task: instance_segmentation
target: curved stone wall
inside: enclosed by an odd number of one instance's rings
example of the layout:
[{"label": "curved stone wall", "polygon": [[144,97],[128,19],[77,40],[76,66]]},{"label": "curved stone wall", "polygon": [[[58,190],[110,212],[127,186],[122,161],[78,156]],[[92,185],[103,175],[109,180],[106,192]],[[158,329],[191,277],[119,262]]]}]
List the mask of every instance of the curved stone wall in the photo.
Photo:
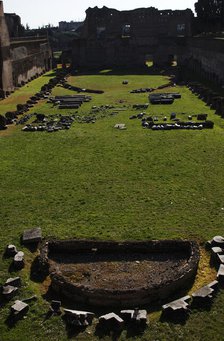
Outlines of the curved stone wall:
[{"label": "curved stone wall", "polygon": [[[189,286],[194,279],[197,270],[199,259],[199,249],[197,243],[189,241],[166,240],[160,241],[126,242],[94,241],[78,240],[68,240],[66,241],[50,241],[44,244],[41,250],[40,260],[40,264],[44,265],[48,264],[52,283],[52,287],[57,293],[75,301],[84,304],[99,306],[130,307],[145,305],[157,300],[162,300],[177,292]],[[80,283],[73,283],[60,271],[60,267],[52,266],[51,259],[55,254],[59,257],[63,255],[76,255],[85,254],[88,252],[97,252],[104,255],[113,253],[114,254],[121,252],[126,254],[135,252],[144,255],[154,255],[159,253],[167,256],[180,253],[183,254],[186,260],[184,266],[180,266],[178,270],[173,271],[171,266],[169,276],[165,277],[157,283],[141,286],[141,283],[135,287],[127,289],[111,290],[111,288],[96,288]]]}]

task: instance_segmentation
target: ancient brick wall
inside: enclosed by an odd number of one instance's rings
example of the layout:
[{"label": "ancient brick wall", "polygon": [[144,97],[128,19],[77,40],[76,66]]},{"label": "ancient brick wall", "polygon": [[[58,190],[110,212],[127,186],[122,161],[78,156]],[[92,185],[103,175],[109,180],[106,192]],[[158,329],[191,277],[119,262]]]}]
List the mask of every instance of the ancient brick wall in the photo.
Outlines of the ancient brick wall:
[{"label": "ancient brick wall", "polygon": [[[5,16],[3,8],[3,2],[0,0],[0,97],[3,97],[13,91],[16,87],[24,84],[25,83],[38,76],[52,67],[52,52],[46,37],[39,38],[35,37],[26,38],[17,36],[21,33],[21,26],[20,19],[16,14]],[[9,32],[13,32],[16,37],[10,38]],[[8,22],[8,26],[6,20],[6,16]]]},{"label": "ancient brick wall", "polygon": [[169,10],[163,11],[153,8],[142,8],[131,11],[120,11],[103,7],[102,9],[96,8],[89,8],[86,12],[86,18],[83,25],[79,39],[74,40],[72,52],[73,67],[93,67],[100,68],[117,66],[122,67],[126,66],[131,67],[140,66],[144,64],[146,60],[146,56],[150,55],[155,65],[168,65],[175,57],[183,70],[187,72],[189,70],[202,76],[220,85],[224,85],[224,40],[222,39],[192,37],[192,26],[193,14],[191,10],[179,11],[173,11]]},{"label": "ancient brick wall", "polygon": [[193,37],[188,39],[185,51],[181,57],[182,61],[183,67],[192,71],[206,79],[210,80],[219,85],[224,85],[224,39],[218,39],[202,37]]},{"label": "ancient brick wall", "polygon": [[100,9],[97,7],[87,9],[86,16],[82,33],[82,38],[92,38],[99,39],[103,36],[103,39],[108,38],[124,36],[134,36],[137,38],[155,36],[167,36],[172,37],[180,35],[191,36],[191,21],[193,17],[193,14],[191,10],[178,11],[166,10],[161,11],[155,8],[141,8],[129,11],[120,11],[104,7]]},{"label": "ancient brick wall", "polygon": [[17,15],[14,13],[5,13],[5,18],[9,33],[10,38],[12,37],[16,37],[24,35],[24,32],[25,30],[21,23],[21,18]]},{"label": "ancient brick wall", "polygon": [[10,53],[12,62],[13,72],[13,81],[15,86],[18,86],[29,81],[38,76],[44,72],[51,69],[52,59],[51,50],[49,46],[48,42],[46,38],[37,39],[37,38],[30,37],[25,39],[23,38],[11,40]]},{"label": "ancient brick wall", "polygon": [[74,66],[102,67],[103,66],[120,66],[127,65],[131,66],[140,65],[144,63],[146,55],[152,54],[156,64],[166,64],[170,60],[169,56],[177,53],[176,40],[179,36],[183,37],[187,37],[191,36],[191,24],[193,17],[191,10],[179,11],[160,11],[154,8],[142,8],[131,11],[119,11],[103,7],[102,9],[96,8],[89,8],[86,12],[86,19],[81,31],[80,39],[74,41],[73,50],[73,62]]},{"label": "ancient brick wall", "polygon": [[4,14],[2,1],[0,1],[0,98],[6,92],[10,93],[13,89],[12,68],[10,57],[10,40],[8,30],[5,19]]}]

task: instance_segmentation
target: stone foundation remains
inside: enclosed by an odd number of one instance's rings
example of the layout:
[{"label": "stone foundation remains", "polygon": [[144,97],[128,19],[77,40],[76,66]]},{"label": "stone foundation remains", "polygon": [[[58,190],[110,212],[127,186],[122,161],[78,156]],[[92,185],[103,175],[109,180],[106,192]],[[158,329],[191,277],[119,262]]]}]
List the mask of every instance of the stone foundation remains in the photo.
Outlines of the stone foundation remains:
[{"label": "stone foundation remains", "polygon": [[39,261],[39,269],[44,271],[48,270],[52,281],[52,288],[59,294],[82,304],[98,306],[131,307],[146,305],[154,301],[160,301],[165,299],[183,289],[190,286],[196,274],[199,260],[199,251],[198,246],[195,242],[170,240],[137,242],[124,242],[73,240],[65,241],[50,241],[42,246]]}]

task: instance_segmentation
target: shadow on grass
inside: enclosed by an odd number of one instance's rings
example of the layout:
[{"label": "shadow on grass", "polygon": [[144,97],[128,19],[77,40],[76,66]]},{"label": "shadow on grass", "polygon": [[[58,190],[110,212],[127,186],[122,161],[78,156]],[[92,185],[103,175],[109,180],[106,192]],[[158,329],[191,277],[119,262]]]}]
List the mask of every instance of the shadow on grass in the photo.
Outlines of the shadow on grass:
[{"label": "shadow on grass", "polygon": [[62,319],[65,325],[67,335],[68,339],[71,339],[78,336],[79,334],[84,332],[86,329],[86,327],[82,327],[74,326],[68,323],[65,316],[63,316]]},{"label": "shadow on grass", "polygon": [[94,335],[96,336],[100,339],[104,339],[105,337],[109,337],[112,339],[110,340],[116,341],[118,340],[122,332],[122,329],[117,330],[113,329],[115,328],[111,329],[105,326],[101,326],[100,324],[97,324]]},{"label": "shadow on grass", "polygon": [[28,245],[22,245],[27,249],[32,253],[35,253],[38,249],[38,244],[32,244]]},{"label": "shadow on grass", "polygon": [[126,339],[135,339],[136,337],[140,338],[139,337],[143,336],[144,333],[147,328],[147,324],[138,324],[134,323],[134,324],[130,321],[128,321],[125,325],[124,329],[126,330]]},{"label": "shadow on grass", "polygon": [[210,267],[214,269],[218,272],[220,264],[218,260],[218,256],[217,255],[215,259],[215,257],[210,257],[210,259],[209,263]]},{"label": "shadow on grass", "polygon": [[12,262],[9,266],[8,271],[10,273],[16,273],[21,271],[23,267],[24,266],[18,267],[15,266],[13,260]]},{"label": "shadow on grass", "polygon": [[55,77],[57,75],[57,71],[53,71],[50,73],[44,74],[43,77],[52,78],[50,77]]},{"label": "shadow on grass", "polygon": [[[42,295],[43,299],[49,302],[51,302],[53,300],[58,300],[60,295],[59,294],[57,295],[54,291],[51,286],[49,286],[48,291],[44,294]],[[61,300],[61,298],[60,296],[60,300]]]},{"label": "shadow on grass", "polygon": [[26,314],[28,311],[28,310],[27,308],[25,312],[19,313],[16,317],[11,311],[10,313],[5,321],[5,323],[10,329],[15,328],[18,321],[23,319],[26,315]]},{"label": "shadow on grass", "polygon": [[2,260],[6,260],[13,259],[14,256],[8,255],[6,251],[5,251],[2,256]]},{"label": "shadow on grass", "polygon": [[7,327],[11,329],[16,327],[16,320],[13,318],[11,312],[5,321],[5,325],[6,323]]},{"label": "shadow on grass", "polygon": [[184,326],[186,323],[189,317],[190,313],[190,311],[182,312],[176,311],[178,312],[172,312],[172,314],[164,313],[161,314],[160,318],[160,322],[164,323],[165,322],[171,323],[175,325],[180,325]]},{"label": "shadow on grass", "polygon": [[119,67],[113,68],[105,68],[105,71],[103,68],[99,69],[100,68],[94,69],[83,69],[75,70],[71,70],[71,74],[72,76],[76,75],[77,76],[98,75],[105,76],[118,75],[161,75],[165,76],[176,75],[179,69],[176,67],[159,68],[152,66],[153,67],[141,66],[143,67],[131,68],[117,68]]},{"label": "shadow on grass", "polygon": [[23,241],[23,237],[21,235],[20,240],[20,244],[27,249],[32,253],[36,252],[40,246],[40,242],[36,242],[28,244],[25,243],[24,245]]},{"label": "shadow on grass", "polygon": [[197,310],[199,312],[204,312],[202,311],[210,312],[212,308],[212,302],[207,302],[202,305],[204,306],[194,303],[192,303],[191,307],[193,310]]}]

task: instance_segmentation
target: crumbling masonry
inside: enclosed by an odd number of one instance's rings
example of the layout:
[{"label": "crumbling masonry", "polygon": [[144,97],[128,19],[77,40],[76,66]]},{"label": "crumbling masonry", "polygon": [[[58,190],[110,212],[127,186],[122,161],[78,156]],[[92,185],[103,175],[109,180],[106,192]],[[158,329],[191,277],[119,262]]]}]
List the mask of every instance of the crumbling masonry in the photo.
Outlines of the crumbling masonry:
[{"label": "crumbling masonry", "polygon": [[148,8],[144,8],[128,11],[120,11],[104,7],[100,9],[97,7],[87,9],[84,24],[82,28],[80,37],[74,40],[72,48],[72,59],[74,68],[99,68],[119,66],[120,67],[132,67],[143,65],[147,59],[151,59],[155,65],[170,65],[175,59],[180,67],[188,68],[195,72],[195,70],[219,84],[224,85],[224,39],[198,38],[193,36],[193,22],[194,18],[193,13],[190,9],[182,10],[159,10],[152,7]]},{"label": "crumbling masonry", "polygon": [[14,14],[4,14],[3,5],[3,1],[0,1],[0,97],[4,97],[13,91],[15,88],[23,85],[29,81],[37,77],[47,70],[51,69],[52,61],[52,53],[48,41],[46,37],[20,37],[21,31],[20,18]]}]

